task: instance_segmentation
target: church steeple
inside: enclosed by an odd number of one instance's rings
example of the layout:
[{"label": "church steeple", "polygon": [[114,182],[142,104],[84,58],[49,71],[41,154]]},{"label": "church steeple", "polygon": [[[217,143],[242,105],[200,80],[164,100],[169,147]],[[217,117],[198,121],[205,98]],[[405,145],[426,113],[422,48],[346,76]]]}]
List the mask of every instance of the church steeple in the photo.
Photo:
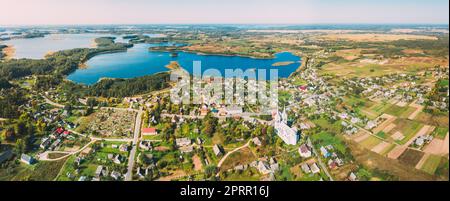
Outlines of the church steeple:
[{"label": "church steeple", "polygon": [[284,105],[283,113],[282,114],[282,118],[281,116],[283,123],[287,124],[288,118],[287,111],[286,113],[286,108]]}]

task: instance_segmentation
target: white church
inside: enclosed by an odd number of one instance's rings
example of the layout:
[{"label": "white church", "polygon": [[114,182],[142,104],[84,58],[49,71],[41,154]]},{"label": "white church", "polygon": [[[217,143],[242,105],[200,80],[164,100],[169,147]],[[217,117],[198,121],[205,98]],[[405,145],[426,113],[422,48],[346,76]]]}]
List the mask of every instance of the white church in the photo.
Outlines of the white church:
[{"label": "white church", "polygon": [[288,124],[288,118],[286,110],[286,108],[285,107],[282,114],[278,111],[275,112],[275,116],[274,121],[275,119],[274,127],[278,136],[287,144],[292,145],[296,145],[299,139],[298,130],[295,128],[291,128]]}]

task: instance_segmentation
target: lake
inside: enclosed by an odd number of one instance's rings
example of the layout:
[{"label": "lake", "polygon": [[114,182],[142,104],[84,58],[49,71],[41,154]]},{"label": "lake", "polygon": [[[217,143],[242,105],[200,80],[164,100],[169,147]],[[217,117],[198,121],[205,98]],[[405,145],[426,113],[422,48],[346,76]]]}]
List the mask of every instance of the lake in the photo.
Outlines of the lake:
[{"label": "lake", "polygon": [[[212,68],[214,68],[220,71],[224,75],[225,69],[234,69],[239,68],[243,70],[252,69],[278,69],[278,73],[279,77],[287,77],[297,69],[301,64],[301,58],[288,52],[277,53],[273,59],[257,59],[248,57],[234,56],[208,55],[184,52],[179,52],[178,57],[172,57],[170,53],[166,52],[160,52],[148,51],[149,47],[163,45],[165,44],[138,44],[124,52],[114,53],[98,55],[87,61],[87,68],[82,69],[78,69],[73,73],[68,76],[69,80],[79,83],[90,85],[94,84],[102,78],[132,78],[168,71],[166,67],[171,61],[177,61],[183,68],[192,74],[193,65],[193,61],[202,61],[202,71]],[[279,66],[273,66],[273,64],[285,61],[287,65]]]},{"label": "lake", "polygon": [[[20,39],[14,39],[1,42],[7,45],[13,46],[15,50],[15,54],[13,58],[19,59],[23,58],[34,59],[42,59],[47,53],[77,48],[89,48],[95,45],[94,39],[99,37],[114,36],[110,34],[100,34],[90,33],[88,34],[50,34],[43,37],[38,38]],[[129,41],[121,38],[123,37],[117,37],[116,42],[127,42]]]}]

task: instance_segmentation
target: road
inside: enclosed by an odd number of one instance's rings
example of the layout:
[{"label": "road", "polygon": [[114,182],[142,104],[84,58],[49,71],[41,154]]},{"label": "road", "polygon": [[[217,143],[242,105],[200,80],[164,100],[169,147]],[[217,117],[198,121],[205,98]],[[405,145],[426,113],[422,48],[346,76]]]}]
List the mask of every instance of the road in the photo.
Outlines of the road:
[{"label": "road", "polygon": [[[242,118],[247,121],[255,120],[263,124],[271,125],[272,121],[267,121],[251,117],[254,116],[258,116],[262,114],[258,113],[253,113],[245,112],[237,115],[235,115]],[[175,116],[182,117],[186,119],[202,119],[206,116],[194,115],[181,115],[164,113],[160,115],[163,117],[169,117],[171,118]],[[233,115],[231,115],[221,116],[217,114],[213,115],[218,118],[223,120],[224,119],[233,117]]]},{"label": "road", "polygon": [[43,161],[56,161],[64,159],[68,157],[79,153],[88,147],[95,142],[97,141],[95,140],[93,140],[91,141],[83,147],[77,151],[69,153],[66,155],[59,158],[51,159],[48,158],[48,154],[53,153],[63,153],[65,152],[52,151],[48,151],[41,154],[39,156],[38,160]]},{"label": "road", "polygon": [[[325,165],[322,161],[320,157],[320,156],[316,150],[314,146],[312,146],[313,153],[317,156],[318,162],[321,167],[321,168],[329,178],[331,182],[332,180],[333,182],[333,179],[331,175],[328,171],[327,167]],[[310,138],[308,138],[307,144],[312,144],[310,140]]]},{"label": "road", "polygon": [[251,142],[251,140],[249,141],[244,145],[233,150],[227,153],[219,162],[217,166],[220,168],[225,160],[226,160],[229,155],[233,154],[233,153],[238,151],[249,146]]},{"label": "road", "polygon": [[135,161],[135,158],[137,150],[137,146],[140,135],[142,121],[142,117],[143,113],[142,109],[140,110],[139,110],[136,118],[134,136],[132,145],[132,149],[130,152],[128,163],[128,168],[127,172],[125,176],[125,181],[131,181],[132,179],[133,170]]}]

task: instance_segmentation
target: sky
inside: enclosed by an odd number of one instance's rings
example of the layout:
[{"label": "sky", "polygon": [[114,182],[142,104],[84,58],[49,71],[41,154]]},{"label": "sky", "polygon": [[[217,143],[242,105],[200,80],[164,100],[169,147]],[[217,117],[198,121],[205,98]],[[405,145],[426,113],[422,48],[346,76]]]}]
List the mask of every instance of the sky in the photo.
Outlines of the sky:
[{"label": "sky", "polygon": [[394,24],[398,23],[407,24],[449,24],[449,0],[443,0],[0,0],[0,25],[41,25],[48,24],[53,25],[86,24],[326,24],[330,23],[343,24],[361,23],[372,24],[387,23]]}]

